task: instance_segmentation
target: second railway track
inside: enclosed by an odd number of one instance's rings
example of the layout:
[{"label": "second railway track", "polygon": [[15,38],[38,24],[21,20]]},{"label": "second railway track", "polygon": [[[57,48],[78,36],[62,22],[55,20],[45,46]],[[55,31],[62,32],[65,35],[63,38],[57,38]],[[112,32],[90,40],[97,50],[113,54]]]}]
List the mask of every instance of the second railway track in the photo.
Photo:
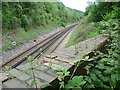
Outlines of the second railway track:
[{"label": "second railway track", "polygon": [[[1,68],[4,70],[5,68],[5,66],[10,66],[11,68],[15,68],[16,67],[28,59],[27,58],[26,56],[35,56],[33,58],[35,59],[41,56],[41,53],[43,53],[47,51],[56,41],[68,32],[69,33],[70,32],[72,28],[73,28],[78,24],[71,24],[73,25],[69,26],[66,28],[60,31],[59,31],[53,35],[40,42],[34,46],[22,53],[10,59],[3,63],[2,64],[0,67]],[[43,50],[40,50],[41,49]]]}]

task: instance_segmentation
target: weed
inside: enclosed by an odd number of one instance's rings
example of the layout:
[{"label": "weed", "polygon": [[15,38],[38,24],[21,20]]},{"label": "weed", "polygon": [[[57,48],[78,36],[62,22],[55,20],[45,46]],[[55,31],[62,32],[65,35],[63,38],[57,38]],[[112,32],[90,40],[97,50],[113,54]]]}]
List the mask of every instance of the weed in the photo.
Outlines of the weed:
[{"label": "weed", "polygon": [[56,66],[51,66],[51,68],[58,71],[57,74],[57,76],[56,76],[60,82],[59,81],[60,87],[60,89],[65,88],[65,84],[64,81],[65,77],[70,75],[70,73],[67,69],[66,67],[61,67],[63,68]]},{"label": "weed", "polygon": [[[30,57],[26,57],[28,58],[28,62],[30,66],[31,67],[28,67],[25,71],[24,69],[23,73],[28,73],[30,77],[32,80],[30,87],[30,88],[34,88],[35,86],[36,90],[38,88],[43,88],[51,86],[50,84],[45,84],[39,87],[37,85],[37,77],[35,76],[35,72],[37,69],[38,68],[44,65],[40,63],[39,60],[33,58],[33,56],[28,56]],[[45,59],[43,57],[43,53],[41,52],[42,50],[42,48],[40,48],[40,55],[42,55],[42,59]]]},{"label": "weed", "polygon": [[32,80],[30,87],[31,88],[33,88],[35,85],[35,88],[38,88],[37,83],[37,79],[35,75],[35,70],[40,67],[43,66],[42,64],[38,63],[38,60],[33,60],[35,59],[31,56],[28,57],[28,62],[30,66],[31,67],[28,67],[25,71],[24,69],[23,73],[29,73],[29,75]]},{"label": "weed", "polygon": [[11,70],[10,66],[6,66],[5,69],[5,71],[6,75],[10,75],[9,71]]},{"label": "weed", "polygon": [[[81,22],[77,28],[73,31],[68,42],[67,43],[65,47],[66,47],[77,44],[77,43],[82,41],[86,39],[87,39],[89,34],[87,33],[91,33],[92,30],[94,33],[95,29],[94,23],[90,23],[83,21],[81,21]],[[89,38],[91,38],[90,36]]]},{"label": "weed", "polygon": [[[3,35],[5,37],[7,38],[4,40],[3,39],[2,46],[2,51],[10,50],[15,48],[27,41],[29,40],[33,40],[33,39],[37,38],[38,35],[41,34],[49,33],[51,31],[58,26],[56,25],[53,26],[55,27],[51,27],[51,23],[50,25],[44,26],[45,27],[42,26],[34,28],[34,31],[33,28],[28,28],[30,29],[26,32],[23,28],[17,28],[16,31],[16,38],[12,38],[14,37],[6,36],[10,33],[11,33],[13,32],[8,32],[5,34],[4,32]],[[16,42],[16,45],[11,44],[14,42]]]}]

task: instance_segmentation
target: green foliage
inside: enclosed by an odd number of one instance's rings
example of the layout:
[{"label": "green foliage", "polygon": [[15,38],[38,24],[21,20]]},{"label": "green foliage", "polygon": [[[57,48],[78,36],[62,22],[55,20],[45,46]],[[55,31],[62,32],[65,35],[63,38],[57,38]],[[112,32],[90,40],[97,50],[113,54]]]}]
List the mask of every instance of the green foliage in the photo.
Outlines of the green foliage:
[{"label": "green foliage", "polygon": [[[72,33],[68,42],[67,41],[66,47],[77,44],[77,43],[82,41],[88,38],[88,36],[92,31],[95,32],[96,30],[95,31],[95,27],[94,23],[91,22],[87,23],[89,22],[85,21],[85,19],[83,19],[79,22],[81,23],[77,26],[79,27],[76,27],[74,31]],[[98,35],[97,33],[96,35]],[[92,35],[91,34],[91,36],[92,36]]]},{"label": "green foliage", "polygon": [[[119,38],[120,40],[119,33],[120,35],[120,31],[119,24],[120,26],[119,19],[119,14],[117,13],[119,10],[118,6],[120,4],[111,2],[109,3],[99,2],[101,3],[93,4],[92,7],[88,8],[88,11],[84,14],[88,15],[87,18],[90,19],[90,18],[92,19],[88,21],[91,21],[99,22],[96,24],[96,29],[98,33],[108,34],[109,36],[108,44],[106,45],[108,49],[107,50],[108,53],[103,53],[99,51],[94,51],[95,57],[93,57],[93,59],[89,59],[89,56],[88,56],[81,60],[83,61],[90,61],[94,59],[96,58],[100,58],[100,60],[98,61],[94,61],[95,65],[91,64],[88,64],[85,68],[87,72],[87,75],[85,76],[74,76],[75,71],[82,62],[80,62],[80,60],[76,60],[72,63],[70,64],[75,65],[75,67],[70,78],[70,79],[66,85],[65,82],[65,78],[66,76],[70,76],[70,72],[66,69],[68,68],[63,68],[55,66],[51,66],[51,68],[57,70],[57,77],[60,82],[59,81],[60,86],[60,90],[62,88],[98,88],[102,89],[105,88],[109,88],[113,90],[115,88],[120,88],[120,65],[119,67],[120,59],[120,46],[119,48],[120,43]],[[24,7],[32,6],[35,8],[39,7],[40,8],[45,10],[43,11],[35,11],[37,12],[44,13],[44,15],[40,17],[45,18],[49,18],[49,20],[45,21],[44,20],[45,19],[40,19],[42,22],[39,22],[43,25],[50,22],[51,21],[58,21],[59,25],[63,25],[68,22],[68,19],[73,20],[69,18],[69,14],[71,14],[70,16],[71,18],[73,14],[68,8],[64,8],[64,5],[60,3],[59,2],[56,9],[55,9],[56,13],[55,15],[50,13],[51,6],[55,8],[56,4],[53,5],[49,3],[50,4],[45,3],[41,3],[41,5],[40,5],[37,3],[28,3],[26,4],[20,3],[23,4],[23,7],[22,7],[18,5],[17,6],[20,11]],[[31,83],[31,87],[35,86],[36,82],[33,70],[40,66],[33,67],[33,62],[32,64],[33,58],[31,57],[29,57],[29,62],[31,65],[31,67],[25,71],[23,72],[27,72],[30,70],[32,73],[31,78],[33,78],[33,82]],[[26,11],[28,11],[30,15],[29,9],[25,9],[22,11],[18,13],[26,13],[27,15]],[[35,22],[30,22],[33,23],[37,22],[37,18],[39,20],[39,17],[34,18]],[[7,7],[9,7],[9,3],[5,3],[7,4],[3,4]],[[9,23],[10,23],[8,19],[8,22],[4,22],[4,25],[6,25]],[[60,15],[60,17],[55,16],[57,15],[57,11],[59,13],[58,16]],[[70,13],[67,15],[68,14],[63,14],[66,12],[65,11]],[[12,28],[12,26],[11,25],[6,28]],[[51,16],[55,17],[57,18],[52,18],[48,17]],[[58,11],[58,10],[62,10],[64,13]],[[17,4],[13,3],[12,6],[14,6]],[[7,21],[7,17],[3,20]],[[5,15],[8,17],[10,17],[10,15]],[[17,22],[17,19],[15,19],[13,20]],[[7,11],[4,7],[5,11],[6,13]],[[49,16],[46,15],[49,13]],[[76,36],[75,39],[73,40],[76,40]],[[54,12],[54,11],[55,10],[51,11]],[[9,14],[11,14],[10,11]],[[43,21],[45,22],[43,23],[42,23]],[[115,6],[117,7],[112,7]],[[100,22],[97,21],[102,21]],[[92,69],[90,68],[93,67]]]},{"label": "green foliage", "polygon": [[26,15],[22,15],[21,20],[22,23],[21,26],[22,27],[24,28],[27,33],[27,28],[29,24],[28,20]]},{"label": "green foliage", "polygon": [[[33,31],[25,32],[24,29],[19,28],[17,31],[19,32],[16,33],[17,39],[13,38],[14,37],[7,36],[7,39],[5,40],[3,40],[2,45],[2,49],[3,51],[8,50],[10,50],[18,46],[22,43],[27,41],[28,40],[33,39],[37,37],[37,34],[34,32]],[[16,42],[16,45],[13,45],[12,42]]]},{"label": "green foliage", "polygon": [[7,65],[5,68],[6,71],[9,71],[10,69],[9,65],[8,67]]},{"label": "green foliage", "polygon": [[89,59],[89,56],[87,56],[82,60],[87,61],[92,61],[94,59]]},{"label": "green foliage", "polygon": [[38,25],[44,26],[54,22],[55,24],[55,22],[61,26],[65,26],[65,24],[75,22],[79,20],[83,15],[83,12],[71,9],[66,7],[60,2],[55,3],[53,2],[42,2],[38,3],[34,2],[3,2],[2,5],[3,8],[2,9],[3,18],[2,22],[3,26],[3,30],[5,29],[10,30],[15,29],[19,27],[20,27],[24,28],[26,32],[27,32],[30,27],[31,27],[40,26]]},{"label": "green foliage", "polygon": [[34,57],[30,56],[25,58],[29,59],[28,60],[28,64],[29,62],[30,67],[29,67],[22,72],[22,75],[24,73],[28,73],[28,74],[32,80],[31,85],[30,83],[30,88],[38,88],[37,85],[37,77],[35,75],[35,70],[40,67],[44,65],[40,64],[38,60],[34,59]]},{"label": "green foliage", "polygon": [[118,19],[114,19],[110,18],[112,19],[107,20],[107,22],[103,20],[104,21],[99,22],[97,25],[97,30],[100,32],[98,33],[107,34],[109,33],[109,34],[113,32],[111,31],[118,31],[119,27],[119,20]]},{"label": "green foliage", "polygon": [[33,88],[36,83],[36,82],[37,81],[33,80],[30,86],[30,88]]},{"label": "green foliage", "polygon": [[[4,38],[4,36],[8,39],[4,40],[3,41],[3,46],[2,50],[10,50],[14,48],[24,42],[28,40],[33,39],[37,37],[37,35],[50,32],[52,30],[55,28],[68,25],[70,23],[72,23],[78,21],[83,16],[83,12],[72,9],[66,7],[60,2],[2,2],[2,33]],[[7,38],[9,36],[7,35],[14,32],[16,32],[16,38],[12,40],[12,41]],[[13,40],[14,41],[16,42],[16,45],[14,46],[11,44]]]},{"label": "green foliage", "polygon": [[5,71],[6,75],[10,75],[9,70],[10,72],[11,68],[10,66],[6,66],[5,69]]},{"label": "green foliage", "polygon": [[[57,74],[58,74],[58,78],[61,82],[63,80],[65,76],[69,76],[69,72],[70,73],[67,69],[66,67],[60,68],[62,67],[55,66],[51,66],[51,68],[58,71]],[[62,78],[61,76],[62,74]]]},{"label": "green foliage", "polygon": [[[115,39],[119,36],[114,34],[110,37],[113,37],[112,40],[108,41],[111,42],[108,46],[109,46],[108,53],[107,55],[101,54],[105,56],[106,57],[104,57],[99,61],[97,63],[94,69],[92,69],[88,75],[94,84],[95,87],[108,88],[115,88],[117,87],[117,83],[118,83],[120,82],[119,78],[120,74],[118,70],[120,69],[119,65],[118,67],[119,63],[119,58],[118,58],[120,53],[118,49],[118,45],[117,47],[116,45],[118,41],[118,39]],[[97,78],[92,78],[93,76]],[[88,87],[90,85],[89,83]]]},{"label": "green foliage", "polygon": [[60,82],[59,81],[60,87],[60,89],[65,87],[65,85],[64,81],[65,77],[70,75],[70,73],[67,69],[66,67],[60,68],[62,67],[55,66],[51,66],[51,68],[58,71],[57,73],[57,77]]},{"label": "green foliage", "polygon": [[[118,12],[120,5],[118,2],[97,2],[95,3],[90,3],[88,7],[86,9],[85,15],[87,16],[88,20],[89,21],[98,22],[103,20],[103,18],[106,18],[107,19],[109,17],[113,17],[113,18],[117,17],[118,19],[119,15],[119,10]],[[114,13],[110,14],[108,14],[112,11]],[[107,16],[105,17],[103,16],[105,15],[107,14]],[[117,15],[114,15],[115,12]]]},{"label": "green foliage", "polygon": [[83,78],[83,76],[74,76],[71,81],[70,79],[67,84],[66,83],[65,88],[70,88],[68,89],[73,88],[81,88],[83,84],[84,85],[86,82]]},{"label": "green foliage", "polygon": [[43,85],[39,88],[45,88],[53,85],[47,84]]},{"label": "green foliage", "polygon": [[[108,88],[112,89],[116,88],[120,88],[118,84],[120,83],[120,78],[119,80],[120,74],[119,69],[120,71],[119,62],[120,64],[119,56],[120,52],[119,49],[120,51],[118,44],[119,40],[118,39],[118,33],[114,33],[110,34],[109,32],[106,33],[110,35],[109,44],[105,45],[110,49],[107,49],[108,53],[106,54],[103,53],[99,51],[94,51],[95,55],[98,55],[94,57],[93,58],[93,59],[89,59],[89,56],[86,57],[82,60],[86,61],[90,61],[94,59],[97,58],[101,58],[101,60],[97,61],[93,61],[97,64],[93,65],[94,64],[88,64],[85,68],[87,71],[87,76],[84,76],[84,79],[83,76],[76,76],[78,77],[74,76],[72,79],[71,78],[65,86],[67,88],[73,88],[77,87],[82,88]],[[80,80],[77,78],[81,77],[82,79]],[[90,68],[94,66],[94,68],[90,69]],[[117,31],[119,30],[118,28]],[[75,63],[76,65],[76,60]]]},{"label": "green foliage", "polygon": [[74,60],[73,62],[69,62],[69,64],[74,65],[78,63],[80,61],[78,60]]},{"label": "green foliage", "polygon": [[120,17],[120,8],[116,6],[114,6],[112,12],[108,13],[107,12],[105,16],[103,16],[103,18],[104,20],[117,19]]},{"label": "green foliage", "polygon": [[[103,33],[105,33],[110,35],[109,44],[107,45],[109,49],[108,50],[108,54],[106,55],[107,54],[102,54],[102,56],[100,55],[99,57],[104,57],[99,61],[98,61],[96,66],[95,67],[91,72],[91,73],[95,73],[95,74],[97,78],[95,80],[91,78],[93,80],[94,84],[94,86],[104,88],[114,88],[118,87],[117,84],[118,83],[120,82],[119,77],[120,74],[118,70],[120,69],[118,65],[119,65],[120,61],[119,63],[119,55],[120,53],[118,49],[119,49],[118,44],[119,40],[118,39],[118,35],[119,27],[115,28],[119,23],[118,20],[115,20],[111,19],[107,21],[108,22],[104,21],[100,22],[99,25],[100,23],[99,29],[103,26],[104,26],[104,30],[107,31]],[[101,85],[97,85],[99,84],[95,82],[98,80],[101,81]],[[115,33],[112,31],[116,31]],[[103,32],[103,31],[102,29],[101,32]]]},{"label": "green foliage", "polygon": [[[74,76],[74,74],[76,71],[78,67],[82,62],[83,61],[90,61],[94,59],[89,59],[89,56],[86,56],[84,59],[80,60],[75,60],[69,64],[75,65],[75,67],[71,75],[70,74],[70,73],[66,67],[61,67],[63,68],[56,66],[51,66],[51,68],[58,71],[57,73],[57,77],[60,82],[59,81],[60,87],[60,89],[65,88],[80,88],[87,82],[84,80],[84,76]],[[66,76],[70,76],[70,79],[67,84],[65,84],[65,80],[64,82]]]},{"label": "green foliage", "polygon": [[[97,53],[93,52],[98,56],[95,56],[95,58],[98,57],[102,59],[100,60],[99,60],[93,69],[87,73],[88,75],[86,79],[88,83],[85,85],[89,88],[97,87],[98,88],[111,88],[111,89],[115,88],[119,88],[118,83],[120,83],[119,77],[120,75],[119,68],[120,70],[119,65],[120,61],[119,60],[119,55],[120,53],[118,44],[120,43],[119,40],[119,19],[117,19],[117,14],[115,14],[116,19],[113,19],[113,16],[108,16],[107,13],[104,19],[106,19],[102,21],[97,23],[97,28],[99,31],[99,33],[106,34],[108,34],[110,37],[108,41],[110,42],[106,45],[108,49],[107,48],[108,53],[106,54],[99,52],[95,52]],[[112,15],[114,13],[114,9],[111,13],[108,14]],[[89,80],[88,78],[89,76]]]},{"label": "green foliage", "polygon": [[[75,79],[76,76],[75,76],[73,77],[74,74],[72,74],[72,77],[65,86],[69,88],[73,88],[77,87],[82,88],[101,88],[99,89],[106,88],[115,89],[115,88],[119,89],[120,88],[119,83],[120,85],[120,78],[119,80],[120,74],[120,66],[119,68],[120,59],[119,61],[120,55],[120,51],[119,44],[120,46],[119,37],[119,30],[120,30],[119,26],[120,24],[119,20],[118,16],[119,17],[118,13],[117,13],[119,9],[118,7],[114,7],[114,9],[110,12],[107,14],[106,14],[103,16],[104,20],[101,19],[102,21],[95,24],[96,29],[95,29],[97,33],[102,34],[108,34],[109,36],[108,44],[106,45],[108,49],[107,50],[108,53],[103,53],[99,51],[94,51],[95,57],[92,58],[94,59],[89,59],[89,57],[87,57],[84,59],[82,60],[86,61],[90,61],[97,58],[101,58],[100,59],[99,61],[94,61],[95,65],[93,64],[88,64],[85,68],[87,72],[87,75],[82,78],[83,84],[82,82],[82,86],[79,81]],[[80,63],[78,65],[79,60],[75,60],[72,64],[71,62],[72,65],[77,65],[72,73],[74,73],[78,67],[78,66]],[[91,31],[90,34],[92,35]],[[81,77],[79,76],[77,76],[77,77]],[[90,68],[93,67],[92,69]]]}]

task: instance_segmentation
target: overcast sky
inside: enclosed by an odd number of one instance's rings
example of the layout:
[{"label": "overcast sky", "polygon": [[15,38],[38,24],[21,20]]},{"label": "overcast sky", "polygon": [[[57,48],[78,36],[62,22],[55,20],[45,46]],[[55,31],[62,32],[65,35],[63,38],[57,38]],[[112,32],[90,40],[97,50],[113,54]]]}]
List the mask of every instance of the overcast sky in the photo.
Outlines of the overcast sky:
[{"label": "overcast sky", "polygon": [[96,0],[60,0],[62,3],[63,1],[63,3],[66,7],[70,7],[70,8],[79,10],[84,12],[87,5],[87,2],[90,1],[94,2]]}]

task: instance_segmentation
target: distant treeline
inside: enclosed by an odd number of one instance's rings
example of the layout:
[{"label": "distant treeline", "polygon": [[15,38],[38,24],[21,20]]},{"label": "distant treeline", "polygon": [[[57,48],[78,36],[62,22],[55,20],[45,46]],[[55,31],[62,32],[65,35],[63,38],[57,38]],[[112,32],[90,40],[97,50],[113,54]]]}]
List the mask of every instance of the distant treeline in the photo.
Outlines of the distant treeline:
[{"label": "distant treeline", "polygon": [[[87,16],[88,21],[97,22],[104,20],[102,19],[109,20],[109,18],[116,19],[120,19],[120,2],[94,2],[93,4],[91,1],[86,9],[85,13],[83,14],[86,16]],[[108,1],[110,0],[106,0]]]},{"label": "distant treeline", "polygon": [[83,12],[81,11],[79,11],[65,7],[61,2],[3,2],[2,5],[2,26],[3,30],[14,30],[19,27],[23,27],[25,30],[26,32],[29,28],[42,25],[43,26],[47,25],[51,23],[55,23],[59,25],[60,26],[65,26],[66,23],[70,23],[75,22],[81,19],[83,15]]}]

